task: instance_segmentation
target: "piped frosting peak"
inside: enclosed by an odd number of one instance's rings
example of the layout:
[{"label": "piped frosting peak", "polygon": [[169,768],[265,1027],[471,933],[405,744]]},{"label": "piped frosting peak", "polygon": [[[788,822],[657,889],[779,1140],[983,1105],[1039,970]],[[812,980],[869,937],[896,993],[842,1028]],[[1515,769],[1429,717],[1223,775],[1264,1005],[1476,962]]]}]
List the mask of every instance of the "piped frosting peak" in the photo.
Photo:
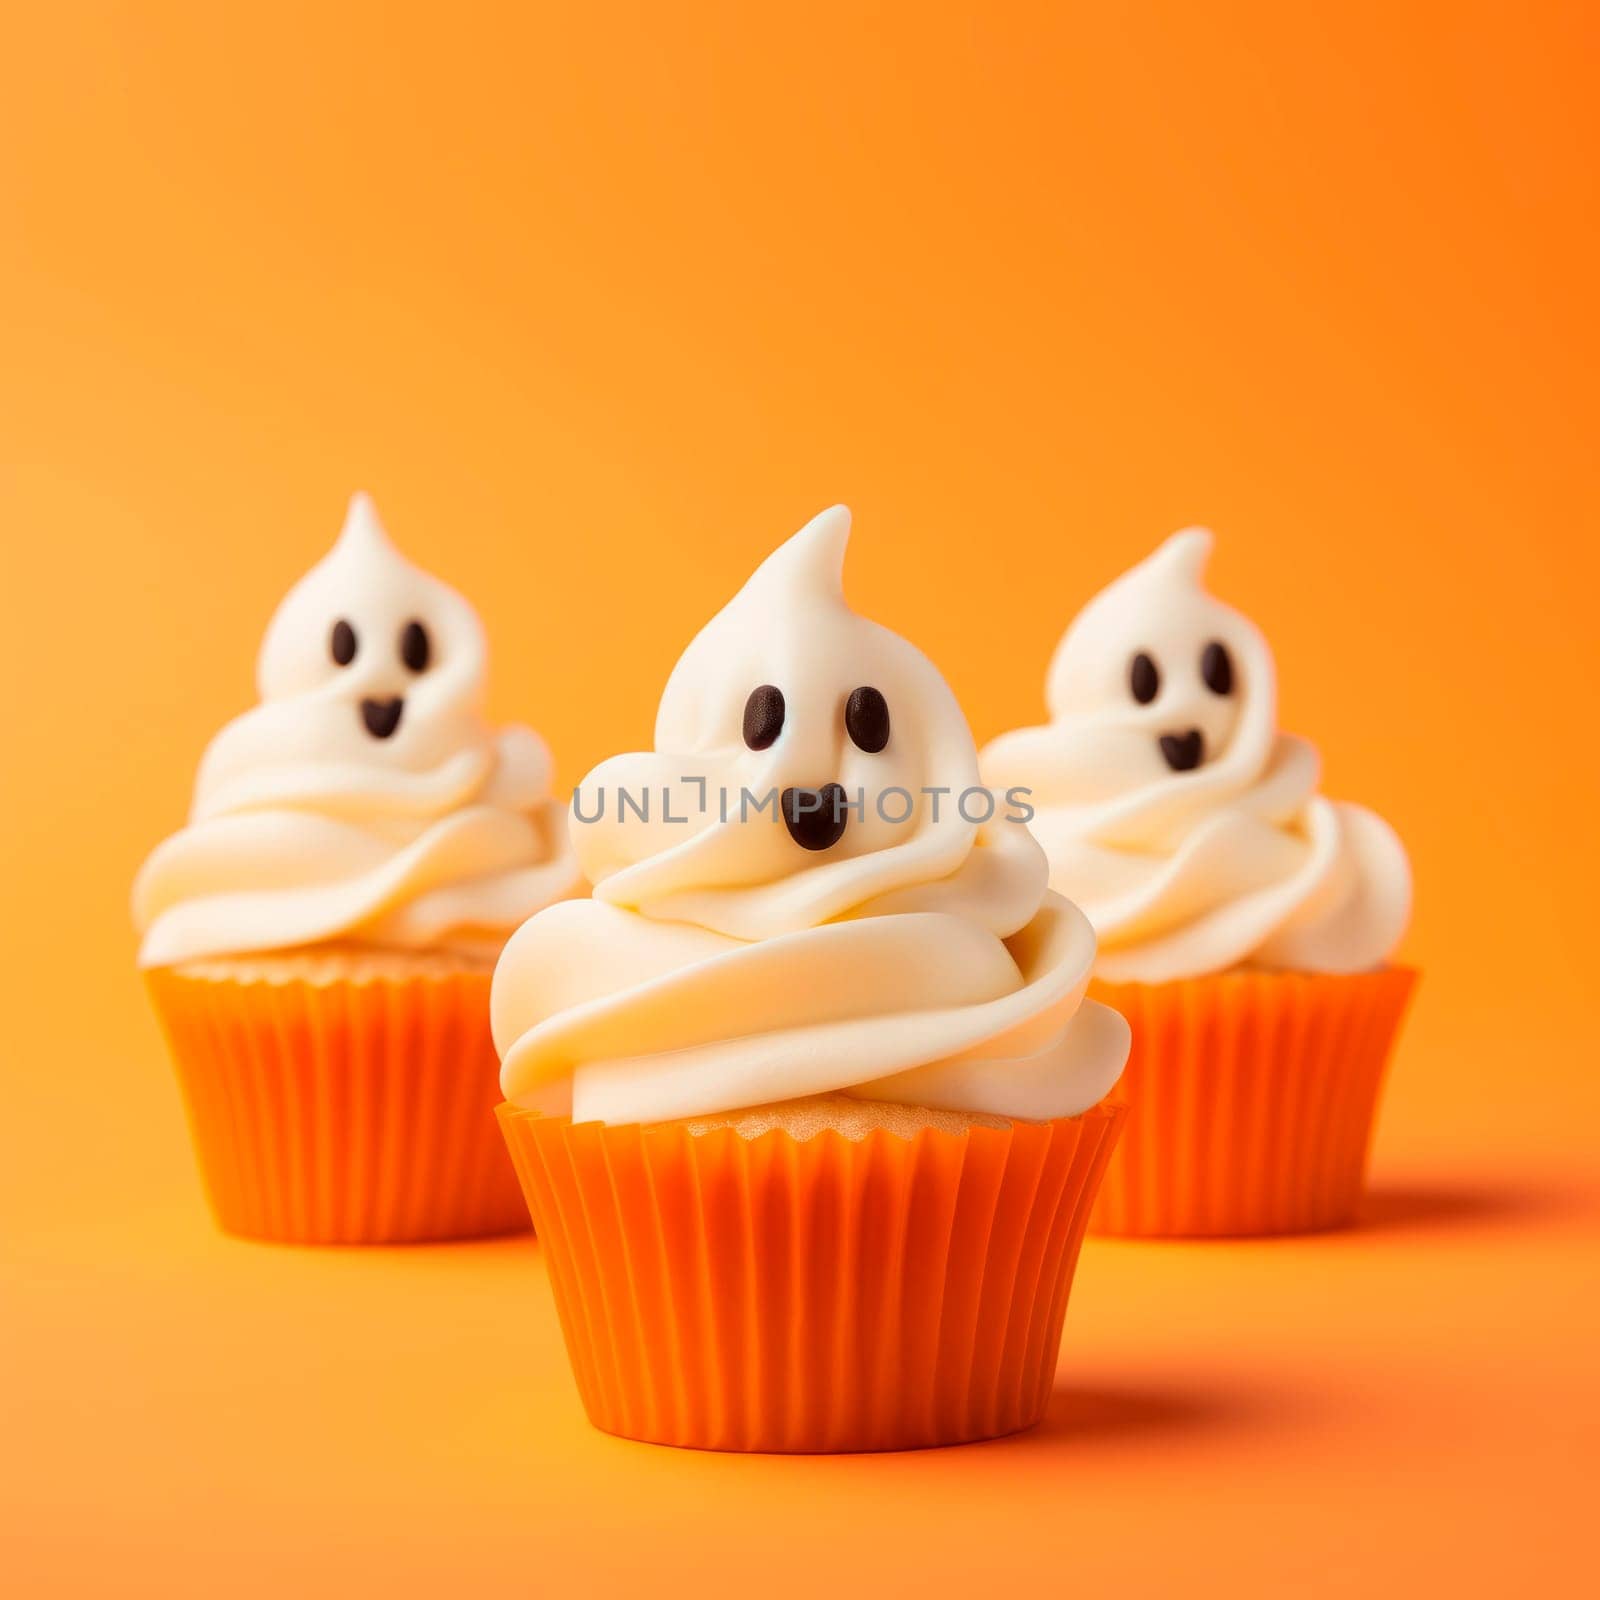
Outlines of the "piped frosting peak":
[{"label": "piped frosting peak", "polygon": [[1410,874],[1405,852],[1390,827],[1368,810],[1319,796],[1320,760],[1310,743],[1277,730],[1276,674],[1271,649],[1256,625],[1206,592],[1203,580],[1214,542],[1210,531],[1193,527],[1174,535],[1089,602],[1067,630],[1049,667],[1046,696],[1052,722],[1002,735],[982,752],[983,776],[996,787],[1026,786],[1036,810],[1032,826],[1051,862],[1051,885],[1083,906],[1099,936],[1098,972],[1107,979],[1160,982],[1243,964],[1334,971],[1364,970],[1386,959],[1410,915]]},{"label": "piped frosting peak", "polygon": [[1065,1116],[1093,1105],[1117,1078],[1127,1051],[1126,1024],[1084,998],[1094,940],[1080,913],[1046,889],[1044,856],[1023,827],[996,816],[963,715],[936,668],[909,643],[849,608],[841,584],[850,515],[841,507],[822,513],[772,554],[684,651],[661,697],[653,751],[617,756],[589,773],[575,797],[573,834],[595,897],[542,911],[513,937],[496,971],[491,1008],[505,1094],[525,1105],[611,1122],[686,1117],[841,1091],[884,1101],[1027,1117]]},{"label": "piped frosting peak", "polygon": [[532,910],[572,891],[578,876],[560,806],[550,795],[551,763],[543,742],[527,727],[492,730],[483,719],[488,653],[479,619],[463,596],[409,562],[390,541],[368,496],[357,494],[333,548],[288,593],[267,628],[256,669],[261,703],[221,729],[201,762],[188,826],[153,852],[134,885],[134,910],[144,966],[342,941],[410,949],[449,945],[492,953]]}]

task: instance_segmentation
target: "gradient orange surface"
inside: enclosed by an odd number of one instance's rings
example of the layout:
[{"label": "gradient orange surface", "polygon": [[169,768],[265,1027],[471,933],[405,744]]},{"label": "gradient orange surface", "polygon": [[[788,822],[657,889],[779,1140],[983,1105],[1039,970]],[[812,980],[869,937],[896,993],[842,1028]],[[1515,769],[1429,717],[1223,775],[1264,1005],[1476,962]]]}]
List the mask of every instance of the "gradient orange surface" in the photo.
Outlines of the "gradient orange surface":
[{"label": "gradient orange surface", "polygon": [[[1597,1450],[1595,1222],[1598,584],[1596,23],[1587,5],[616,7],[146,4],[13,7],[0,57],[0,470],[4,1068],[0,1582],[30,1594],[756,1592],[1310,1593],[1573,1590],[1584,1567]],[[180,821],[203,742],[249,700],[259,631],[285,587],[330,543],[354,487],[369,487],[399,541],[477,600],[495,646],[495,709],[541,726],[569,783],[604,754],[647,743],[657,693],[680,647],[771,544],[833,499],[856,507],[851,597],[940,662],[982,738],[1039,714],[1048,652],[1081,600],[1178,524],[1208,520],[1222,536],[1213,579],[1275,642],[1286,725],[1318,740],[1330,789],[1382,810],[1412,847],[1419,905],[1403,954],[1425,973],[1383,1116],[1365,1225],[1338,1237],[1248,1245],[1087,1244],[1048,1424],[1012,1442],[904,1457],[791,1460],[698,1456],[617,1442],[582,1423],[536,1247],[522,1242],[356,1254],[230,1243],[204,1216],[172,1078],[134,971],[126,889],[143,852]]]}]

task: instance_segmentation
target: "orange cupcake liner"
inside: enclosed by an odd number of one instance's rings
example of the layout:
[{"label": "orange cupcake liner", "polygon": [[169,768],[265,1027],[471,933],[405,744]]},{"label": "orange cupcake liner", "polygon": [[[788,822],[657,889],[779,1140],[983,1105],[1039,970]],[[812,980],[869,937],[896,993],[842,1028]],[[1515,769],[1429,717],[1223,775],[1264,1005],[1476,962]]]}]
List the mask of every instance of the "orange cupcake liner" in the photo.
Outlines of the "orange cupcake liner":
[{"label": "orange cupcake liner", "polygon": [[542,1245],[574,1374],[587,1415],[598,1428],[631,1439],[704,1449],[787,1452],[871,1451],[951,1444],[1007,1434],[1039,1421],[1052,1389],[1068,1295],[1092,1199],[1122,1123],[1122,1107],[1100,1107],[1079,1118],[953,1133],[928,1128],[908,1140],[880,1128],[855,1141],[829,1130],[802,1141],[779,1129],[748,1140],[727,1126],[691,1135],[683,1124],[612,1126],[545,1118],[502,1104],[500,1119]]},{"label": "orange cupcake liner", "polygon": [[1133,1029],[1132,1053],[1117,1096],[1131,1108],[1126,1133],[1107,1172],[1091,1222],[1091,1232],[1136,1236],[1260,1235],[1320,1230],[1350,1223],[1358,1208],[1379,1095],[1392,1043],[1417,976],[1411,969],[1386,968],[1352,975],[1240,971],[1160,985],[1093,983],[1090,994],[1123,1013]]},{"label": "orange cupcake liner", "polygon": [[148,986],[165,1029],[181,1085],[204,1184],[218,1223],[229,1234],[284,1242],[362,1244],[413,1242],[503,1233],[527,1228],[527,1213],[491,1112],[499,1099],[497,1060],[488,1027],[488,973],[312,982],[229,981],[185,976],[166,968],[147,973]]}]

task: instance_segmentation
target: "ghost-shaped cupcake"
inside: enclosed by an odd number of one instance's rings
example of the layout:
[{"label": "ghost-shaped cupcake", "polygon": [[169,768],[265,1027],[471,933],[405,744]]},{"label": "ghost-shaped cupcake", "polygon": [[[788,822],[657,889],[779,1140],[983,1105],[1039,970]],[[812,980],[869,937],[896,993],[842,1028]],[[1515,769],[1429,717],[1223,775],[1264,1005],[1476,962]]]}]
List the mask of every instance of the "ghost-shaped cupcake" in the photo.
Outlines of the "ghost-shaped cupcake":
[{"label": "ghost-shaped cupcake", "polygon": [[1174,535],[1090,602],[1067,630],[1051,662],[1046,689],[1051,723],[1002,735],[981,752],[982,774],[997,789],[1029,789],[1034,831],[1049,857],[1051,885],[1083,907],[1099,937],[1098,976],[1112,982],[1162,983],[1248,966],[1270,969],[1351,974],[1383,964],[1402,935],[1410,913],[1411,881],[1407,855],[1391,827],[1368,809],[1319,797],[1320,758],[1309,742],[1277,731],[1274,662],[1265,638],[1252,623],[1205,592],[1201,581],[1214,539],[1208,530],[1190,529]]},{"label": "ghost-shaped cupcake", "polygon": [[154,850],[137,878],[133,899],[142,967],[169,967],[196,960],[337,945],[368,951],[443,951],[480,961],[492,959],[511,930],[540,907],[573,891],[579,879],[560,804],[550,794],[551,762],[543,741],[525,726],[493,730],[484,719],[486,644],[479,621],[465,598],[407,561],[387,538],[366,495],[356,495],[334,549],[290,591],[270,623],[257,664],[261,703],[221,729],[201,760],[189,824]]},{"label": "ghost-shaped cupcake", "polygon": [[934,666],[910,644],[847,608],[840,583],[850,518],[842,507],[823,513],[776,551],[690,645],[672,673],[659,707],[654,752],[618,756],[590,772],[574,798],[572,835],[595,896],[545,909],[512,937],[495,972],[491,1015],[506,1097],[523,1106],[608,1123],[669,1120],[839,1092],[877,1101],[1039,1119],[1076,1114],[1100,1100],[1120,1073],[1129,1041],[1122,1018],[1083,997],[1094,955],[1094,936],[1079,911],[1046,889],[1046,859],[1023,825],[1005,820],[979,780],[975,748],[960,708]]}]

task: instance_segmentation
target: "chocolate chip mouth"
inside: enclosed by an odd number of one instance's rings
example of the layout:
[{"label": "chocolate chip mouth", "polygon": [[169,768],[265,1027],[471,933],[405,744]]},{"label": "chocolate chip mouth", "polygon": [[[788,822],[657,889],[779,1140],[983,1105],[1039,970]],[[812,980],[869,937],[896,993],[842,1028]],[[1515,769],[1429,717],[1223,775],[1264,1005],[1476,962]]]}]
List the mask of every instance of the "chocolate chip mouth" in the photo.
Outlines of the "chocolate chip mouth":
[{"label": "chocolate chip mouth", "polygon": [[1164,734],[1159,737],[1159,747],[1171,770],[1180,772],[1192,770],[1200,765],[1204,758],[1204,739],[1200,729],[1192,728],[1182,735]]},{"label": "chocolate chip mouth", "polygon": [[815,852],[825,850],[837,843],[844,833],[848,817],[845,789],[839,783],[829,783],[818,789],[787,788],[782,791],[780,809],[785,825],[792,839],[804,849]]},{"label": "chocolate chip mouth", "polygon": [[360,704],[362,718],[368,734],[378,739],[387,739],[395,732],[400,723],[404,707],[404,697],[395,697],[387,700],[364,698]]}]

